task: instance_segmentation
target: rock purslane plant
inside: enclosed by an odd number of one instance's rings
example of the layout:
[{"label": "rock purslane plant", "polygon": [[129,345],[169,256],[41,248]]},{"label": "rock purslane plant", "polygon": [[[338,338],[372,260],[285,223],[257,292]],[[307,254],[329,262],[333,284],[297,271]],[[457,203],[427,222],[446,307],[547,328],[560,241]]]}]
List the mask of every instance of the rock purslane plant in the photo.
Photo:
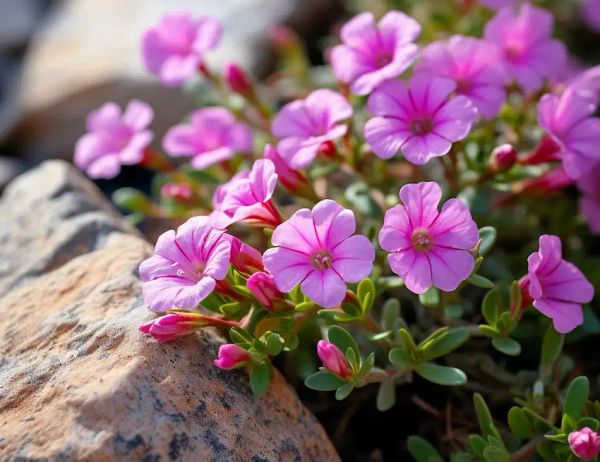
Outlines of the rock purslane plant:
[{"label": "rock purslane plant", "polygon": [[[468,386],[472,363],[459,356],[464,349],[479,357],[495,350],[505,358],[521,356],[523,342],[539,352],[539,370],[519,385],[501,430],[481,394],[474,393],[473,403],[480,430],[461,445],[451,461],[485,461],[566,460],[594,460],[600,451],[600,402],[590,400],[588,378],[573,376],[573,362],[563,351],[564,343],[599,333],[599,322],[590,306],[599,277],[582,250],[591,236],[573,209],[573,196],[559,193],[574,184],[581,190],[580,212],[592,233],[600,230],[600,120],[596,115],[600,101],[600,69],[567,70],[568,50],[553,35],[553,13],[525,2],[457,2],[449,14],[457,20],[441,26],[418,22],[405,11],[390,11],[377,20],[372,13],[360,13],[342,26],[337,44],[327,54],[332,66],[311,70],[302,47],[291,31],[279,26],[272,34],[284,64],[270,84],[258,86],[236,63],[229,64],[222,74],[212,70],[205,58],[219,43],[223,27],[219,20],[180,13],[168,15],[143,35],[142,54],[146,68],[166,86],[185,86],[186,92],[201,88],[202,107],[163,135],[164,154],[151,147],[153,110],[141,101],[131,101],[124,110],[109,102],[88,116],[88,129],[75,148],[75,163],[92,178],[114,178],[124,165],[137,164],[156,171],[152,198],[130,187],[115,192],[114,199],[136,221],[150,215],[179,221],[180,226],[159,236],[154,255],[139,265],[146,305],[161,316],[139,327],[162,343],[210,326],[222,330],[231,342],[222,346],[213,364],[221,369],[246,368],[255,394],[266,392],[276,356],[297,350],[314,359],[295,364],[310,389],[333,392],[342,401],[356,388],[378,386],[377,406],[382,412],[392,407],[404,384],[418,377],[441,386]],[[418,462],[444,460],[436,448],[416,435],[408,439],[407,448]]]}]

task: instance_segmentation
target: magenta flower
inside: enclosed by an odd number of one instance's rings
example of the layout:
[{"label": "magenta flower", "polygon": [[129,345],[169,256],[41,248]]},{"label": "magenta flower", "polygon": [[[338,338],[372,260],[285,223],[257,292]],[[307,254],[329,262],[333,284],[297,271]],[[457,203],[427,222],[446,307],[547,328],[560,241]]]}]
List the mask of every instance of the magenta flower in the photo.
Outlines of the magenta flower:
[{"label": "magenta flower", "polygon": [[400,189],[400,197],[403,203],[388,210],[385,215],[383,227],[379,234],[379,241],[382,248],[389,252],[388,261],[392,271],[403,279],[407,288],[414,293],[421,294],[433,286],[448,292],[456,289],[461,282],[468,278],[474,268],[474,258],[470,251],[474,248],[478,241],[478,229],[466,205],[458,199],[449,199],[439,212],[438,207],[442,194],[440,186],[434,182],[422,182],[417,184],[407,184]]},{"label": "magenta flower", "polygon": [[189,335],[202,327],[215,326],[231,327],[237,325],[236,323],[222,319],[208,317],[196,312],[175,311],[147,322],[138,327],[140,331],[151,335],[160,343],[171,341],[183,336]]},{"label": "magenta flower", "polygon": [[153,110],[144,102],[137,100],[132,100],[128,104],[123,115],[119,106],[114,103],[106,103],[96,110],[90,113],[87,118],[87,127],[88,133],[79,138],[75,147],[74,162],[79,169],[83,170],[92,178],[102,178],[107,179],[115,177],[120,171],[122,165],[130,165],[140,163],[144,158],[144,152],[153,139],[153,133],[147,129],[154,116]]},{"label": "magenta flower", "polygon": [[236,237],[227,235],[231,242],[230,262],[235,269],[246,274],[251,274],[255,272],[264,270],[261,253],[253,247],[244,243]]},{"label": "magenta flower", "polygon": [[600,32],[600,0],[585,0],[581,8],[582,17],[588,26],[593,30]]},{"label": "magenta flower", "polygon": [[176,232],[172,230],[165,232],[158,238],[155,249],[155,255],[142,262],[139,269],[140,275],[143,281],[143,290],[145,302],[152,311],[166,311],[173,308],[195,309],[200,301],[210,294],[215,287],[216,282],[225,278],[228,270],[231,244],[222,231],[215,230],[210,224],[207,217],[194,217],[179,227]]},{"label": "magenta flower", "polygon": [[455,93],[467,96],[477,107],[481,116],[485,118],[492,118],[497,114],[506,97],[506,92],[504,88],[507,78],[500,60],[500,52],[499,48],[488,42],[471,37],[460,36],[456,35],[444,42],[435,42],[425,48],[422,53],[416,71],[417,75],[452,79],[456,84]]},{"label": "magenta flower", "polygon": [[251,172],[244,171],[237,174],[227,183],[216,189],[213,199],[215,210],[212,215],[214,225],[219,228],[224,228],[236,222],[242,222],[256,226],[265,226],[274,227],[281,223],[281,217],[271,199],[276,186],[278,177],[272,162],[266,159],[260,159],[254,162]]},{"label": "magenta flower", "polygon": [[367,12],[359,14],[343,26],[341,33],[342,44],[333,48],[331,52],[331,60],[334,73],[338,80],[351,85],[351,91],[359,95],[367,95],[384,81],[398,77],[415,61],[418,51],[418,46],[414,43],[421,31],[420,25],[412,18],[398,11],[392,11],[386,14],[376,25],[373,14]]},{"label": "magenta flower", "polygon": [[224,75],[225,80],[232,91],[244,97],[251,98],[254,96],[254,86],[251,78],[240,66],[235,63],[228,63],[225,68]]},{"label": "magenta flower", "polygon": [[236,152],[250,152],[252,148],[252,132],[246,124],[236,121],[234,115],[225,108],[217,107],[211,107],[196,111],[190,117],[190,123],[177,125],[169,129],[163,139],[163,146],[166,152],[173,157],[192,157],[191,164],[194,168],[201,170],[217,163],[231,159]]},{"label": "magenta flower", "polygon": [[425,164],[430,158],[442,156],[448,153],[453,143],[466,137],[477,116],[477,109],[467,97],[461,95],[448,99],[451,93],[456,90],[456,84],[450,79],[430,79],[422,76],[411,79],[408,88],[401,81],[389,81],[384,83],[368,98],[368,110],[375,116],[366,123],[364,133],[375,154],[384,159],[389,159],[400,151],[408,161],[420,165]]},{"label": "magenta flower", "polygon": [[250,361],[250,356],[247,351],[235,344],[226,344],[219,347],[218,358],[213,362],[216,366],[222,369],[228,370],[243,366],[246,362]]},{"label": "magenta flower", "polygon": [[178,86],[194,76],[201,65],[205,52],[217,46],[222,34],[222,24],[219,20],[208,17],[193,18],[188,12],[166,14],[157,26],[150,28],[144,33],[142,41],[142,51],[145,68],[150,72],[158,76],[163,84],[167,86]]},{"label": "magenta flower", "polygon": [[317,345],[317,353],[324,366],[331,372],[342,378],[346,378],[352,375],[353,372],[348,361],[340,349],[332,343],[328,342],[324,340],[320,340]]},{"label": "magenta flower", "polygon": [[338,123],[352,116],[352,107],[344,97],[338,93],[327,89],[321,89],[311,92],[306,99],[294,101],[285,105],[276,116],[272,124],[273,135],[281,139],[277,147],[280,154],[293,169],[305,168],[311,164],[321,149],[322,145],[342,137],[347,131],[347,125]]},{"label": "magenta flower", "polygon": [[268,144],[266,144],[263,154],[263,157],[273,162],[279,180],[281,184],[290,191],[301,193],[310,188],[308,179],[299,171],[290,167],[285,159],[281,157],[275,148]]},{"label": "magenta flower", "polygon": [[549,11],[532,6],[528,3],[524,3],[518,11],[512,7],[502,8],[486,25],[484,35],[485,39],[501,48],[505,67],[509,77],[515,80],[528,92],[534,91],[540,87],[545,79],[558,77],[567,63],[567,52],[565,47],[560,41],[551,39],[554,23],[554,19]]},{"label": "magenta flower", "polygon": [[588,427],[585,427],[580,430],[571,432],[568,437],[569,444],[572,451],[576,456],[584,460],[593,460],[600,452],[600,435]]},{"label": "magenta flower", "polygon": [[552,319],[555,330],[561,333],[567,333],[583,323],[583,312],[581,304],[590,302],[594,295],[594,288],[577,267],[571,263],[562,259],[562,247],[560,239],[556,236],[548,235],[542,235],[539,239],[539,251],[531,254],[528,258],[528,274],[521,279],[520,284],[523,293],[531,298],[533,306],[543,314]]},{"label": "magenta flower", "polygon": [[357,282],[369,275],[372,269],[375,253],[372,244],[364,235],[353,235],[356,225],[353,212],[342,207],[333,200],[322,200],[312,210],[300,209],[288,220],[277,227],[272,236],[272,244],[277,247],[269,249],[263,255],[264,266],[274,276],[277,287],[282,292],[287,293],[300,283],[303,294],[323,307],[335,307],[341,303],[346,293],[346,282]]},{"label": "magenta flower", "polygon": [[256,272],[249,277],[247,281],[247,288],[251,291],[254,296],[268,311],[277,312],[287,311],[294,308],[285,298],[284,294],[278,290],[273,275],[263,272]]},{"label": "magenta flower", "polygon": [[193,189],[191,185],[186,183],[165,183],[161,188],[161,195],[164,197],[169,198],[175,201],[180,202],[185,202],[190,200],[193,196]]},{"label": "magenta flower", "polygon": [[597,234],[600,234],[600,165],[583,176],[577,181],[577,185],[582,194],[579,205],[581,213],[583,214],[591,231]]},{"label": "magenta flower", "polygon": [[538,122],[552,137],[560,148],[559,154],[568,175],[575,179],[579,178],[595,164],[600,163],[600,138],[598,134],[600,130],[600,118],[592,116],[596,108],[594,103],[588,98],[568,87],[561,96],[547,94],[542,97],[538,107]]}]

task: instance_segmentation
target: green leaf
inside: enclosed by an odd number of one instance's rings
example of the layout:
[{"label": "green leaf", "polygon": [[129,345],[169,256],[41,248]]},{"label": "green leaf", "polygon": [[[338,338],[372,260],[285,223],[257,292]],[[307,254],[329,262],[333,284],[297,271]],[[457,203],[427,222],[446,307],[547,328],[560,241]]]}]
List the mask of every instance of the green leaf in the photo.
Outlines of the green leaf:
[{"label": "green leaf", "polygon": [[495,284],[490,280],[480,275],[473,273],[468,277],[467,281],[473,285],[477,287],[489,289],[495,288]]},{"label": "green leaf", "polygon": [[373,367],[375,363],[375,353],[371,352],[367,357],[361,366],[359,374],[361,377],[366,375],[370,372]]},{"label": "green leaf", "polygon": [[400,348],[395,348],[390,351],[388,357],[391,363],[396,366],[412,367],[412,362],[410,358],[406,352]]},{"label": "green leaf", "polygon": [[443,458],[435,448],[427,441],[425,439],[418,436],[410,436],[407,440],[407,447],[410,453],[416,462],[444,462]]},{"label": "green leaf", "polygon": [[470,454],[466,452],[460,452],[462,453],[457,453],[452,455],[451,458],[451,462],[473,462],[473,456]]},{"label": "green leaf", "polygon": [[345,383],[345,384],[339,387],[336,391],[335,396],[336,400],[340,401],[344,399],[353,391],[354,387],[355,386],[351,383]]},{"label": "green leaf", "polygon": [[236,344],[243,347],[247,345],[249,347],[253,345],[255,340],[253,336],[242,328],[236,326],[230,329],[229,334],[231,341]]},{"label": "green leaf", "polygon": [[322,370],[312,374],[305,379],[305,386],[311,389],[321,391],[332,391],[337,389],[347,383],[342,379],[336,375],[328,371]]},{"label": "green leaf", "polygon": [[479,325],[479,330],[483,333],[491,337],[495,337],[500,335],[500,331],[494,327],[486,325]]},{"label": "green leaf", "polygon": [[458,348],[462,345],[469,339],[470,335],[467,329],[461,328],[456,328],[446,332],[432,342],[422,348],[422,358],[427,361],[433,359],[443,356]]},{"label": "green leaf", "polygon": [[284,341],[282,337],[276,333],[272,333],[267,337],[266,346],[267,352],[270,356],[274,356],[278,355],[281,351],[284,345]]},{"label": "green leaf", "polygon": [[395,381],[391,378],[380,383],[378,390],[376,402],[376,406],[378,410],[382,412],[386,411],[390,409],[395,405],[396,399]]},{"label": "green leaf", "polygon": [[334,161],[330,161],[323,165],[318,166],[310,170],[309,175],[311,179],[315,179],[321,177],[326,176],[338,170],[340,166],[339,162]]},{"label": "green leaf", "polygon": [[479,246],[479,255],[484,256],[490,252],[494,245],[496,241],[497,236],[497,232],[495,228],[490,226],[486,226],[479,229],[479,238],[481,242]]},{"label": "green leaf", "polygon": [[373,282],[370,278],[365,278],[359,282],[357,289],[357,297],[361,304],[361,308],[363,316],[371,309],[376,295],[376,291],[375,286]]},{"label": "green leaf", "polygon": [[146,215],[150,213],[153,207],[151,199],[142,192],[134,188],[126,187],[124,188],[120,188],[114,191],[112,195],[112,201],[119,207],[126,210],[134,212],[139,212]]},{"label": "green leaf", "polygon": [[371,194],[371,189],[367,183],[363,182],[355,182],[346,188],[345,193],[346,199],[357,209],[371,217],[377,217],[383,215],[383,211],[376,201],[373,198]]},{"label": "green leaf", "polygon": [[488,291],[484,297],[482,304],[482,313],[487,323],[491,325],[494,325],[498,319],[499,313],[502,307],[502,301],[501,292],[497,289],[493,289]]},{"label": "green leaf", "polygon": [[600,427],[600,423],[597,419],[590,417],[581,417],[577,422],[577,428],[582,429],[580,428],[587,427],[588,427],[597,432]]},{"label": "green leaf", "polygon": [[471,448],[476,455],[483,458],[483,452],[487,446],[486,440],[479,435],[475,434],[469,436],[469,441]]},{"label": "green leaf", "polygon": [[314,302],[310,301],[306,301],[300,303],[295,306],[295,310],[299,312],[305,312],[313,310],[318,305]]},{"label": "green leaf", "polygon": [[564,335],[557,332],[550,323],[544,334],[542,346],[540,365],[544,368],[552,368],[559,356],[562,350],[564,339]]},{"label": "green leaf", "polygon": [[433,286],[424,293],[419,295],[419,300],[423,305],[431,307],[439,305],[440,301],[440,293],[438,289]]},{"label": "green leaf", "polygon": [[503,337],[499,336],[492,339],[492,344],[495,349],[507,355],[512,356],[518,356],[521,352],[521,345],[515,340],[509,337]]},{"label": "green leaf", "polygon": [[467,376],[463,371],[457,368],[438,365],[433,363],[423,363],[414,366],[414,371],[427,380],[440,385],[455,386],[464,385],[467,381]]},{"label": "green leaf", "polygon": [[501,440],[500,434],[493,421],[491,414],[487,405],[484,399],[478,392],[473,395],[473,400],[476,413],[478,421],[481,431],[484,436],[493,436]]},{"label": "green leaf", "polygon": [[487,446],[483,452],[483,456],[486,462],[510,462],[510,455],[504,448],[496,446]]},{"label": "green leaf", "polygon": [[396,298],[392,298],[387,300],[386,300],[382,308],[382,312],[380,320],[381,325],[383,330],[393,330],[394,326],[394,321],[400,317],[400,301]]},{"label": "green leaf", "polygon": [[518,281],[513,281],[510,288],[510,303],[511,307],[520,307],[522,302],[522,295],[519,283]]},{"label": "green leaf", "polygon": [[400,339],[403,345],[405,350],[412,356],[417,354],[418,348],[413,339],[409,331],[402,327],[399,331]]},{"label": "green leaf", "polygon": [[345,353],[345,356],[352,369],[354,372],[358,372],[360,368],[360,358],[352,347],[348,347]]},{"label": "green leaf", "polygon": [[521,438],[525,439],[530,437],[533,431],[533,428],[526,413],[520,408],[515,406],[510,409],[508,413],[508,423],[509,427],[513,434]]},{"label": "green leaf", "polygon": [[342,351],[346,351],[348,348],[352,348],[356,354],[357,357],[360,357],[360,351],[356,342],[350,333],[345,329],[339,326],[331,326],[327,331],[327,337],[331,343],[332,343]]},{"label": "green leaf", "polygon": [[263,395],[267,391],[269,383],[270,377],[270,365],[266,364],[258,364],[253,367],[250,372],[250,383],[253,393],[257,396]]},{"label": "green leaf", "polygon": [[564,413],[568,414],[576,419],[580,418],[589,396],[589,380],[584,376],[579,376],[572,381],[568,388],[564,403]]}]

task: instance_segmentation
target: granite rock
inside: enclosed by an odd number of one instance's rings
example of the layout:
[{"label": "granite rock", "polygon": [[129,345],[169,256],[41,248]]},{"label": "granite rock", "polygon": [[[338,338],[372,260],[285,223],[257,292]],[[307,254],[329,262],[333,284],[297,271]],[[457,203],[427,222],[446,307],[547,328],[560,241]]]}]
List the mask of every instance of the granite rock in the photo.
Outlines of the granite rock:
[{"label": "granite rock", "polygon": [[244,371],[223,372],[211,364],[223,340],[218,332],[208,329],[180,341],[161,345],[137,332],[137,326],[151,316],[143,305],[137,271],[138,263],[152,252],[151,246],[121,220],[93,185],[63,161],[50,161],[16,179],[7,188],[0,202],[0,336],[0,460],[7,461],[295,461],[336,461],[340,460],[318,421],[304,408],[292,388],[277,373],[266,397],[253,397]]}]

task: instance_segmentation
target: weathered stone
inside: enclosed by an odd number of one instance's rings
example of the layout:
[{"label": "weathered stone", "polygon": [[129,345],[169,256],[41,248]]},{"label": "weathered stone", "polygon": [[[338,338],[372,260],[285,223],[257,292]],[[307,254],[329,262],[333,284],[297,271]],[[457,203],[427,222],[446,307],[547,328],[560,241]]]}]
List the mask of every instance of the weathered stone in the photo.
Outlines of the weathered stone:
[{"label": "weathered stone", "polygon": [[230,0],[224,1],[172,0],[69,0],[63,2],[39,33],[35,36],[25,63],[22,91],[19,98],[24,116],[11,138],[24,146],[28,162],[53,157],[71,159],[74,141],[84,132],[86,114],[107,100],[123,104],[133,97],[143,99],[156,108],[157,117],[153,125],[159,141],[167,128],[182,119],[198,102],[189,92],[161,87],[157,79],[144,71],[140,51],[140,42],[143,31],[168,11],[189,11],[196,15],[209,15],[222,18],[225,30],[221,44],[209,54],[208,61],[216,68],[221,68],[227,61],[235,61],[259,75],[263,75],[272,62],[273,54],[266,38],[271,26],[287,20],[306,33],[310,32],[310,24],[323,20],[323,12],[339,4],[339,0]]},{"label": "weathered stone", "polygon": [[244,371],[223,372],[211,364],[223,337],[210,329],[176,342],[161,345],[137,332],[137,326],[150,317],[142,302],[136,266],[151,253],[151,246],[121,221],[93,186],[64,162],[51,161],[11,182],[0,202],[0,402],[0,461],[60,460],[65,461],[335,461],[339,460],[321,426],[300,402],[294,392],[277,373],[266,397],[253,398]]}]

